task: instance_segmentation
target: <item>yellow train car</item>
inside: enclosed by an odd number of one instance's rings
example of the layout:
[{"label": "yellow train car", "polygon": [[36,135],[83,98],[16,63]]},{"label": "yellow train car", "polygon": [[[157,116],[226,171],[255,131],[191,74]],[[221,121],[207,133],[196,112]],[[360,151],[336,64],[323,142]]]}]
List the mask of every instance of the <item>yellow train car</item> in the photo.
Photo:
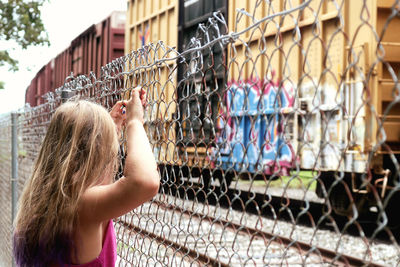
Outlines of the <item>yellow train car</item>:
[{"label": "yellow train car", "polygon": [[[248,31],[243,37],[244,42],[237,41],[234,45],[240,72],[234,66],[229,73],[232,79],[241,79],[251,76],[251,72],[258,72],[263,79],[271,73],[275,73],[275,79],[279,80],[282,88],[289,88],[296,101],[295,106],[297,113],[310,113],[311,121],[307,126],[300,125],[297,134],[304,132],[300,138],[306,145],[299,147],[302,167],[334,170],[338,169],[340,157],[336,157],[332,150],[321,151],[322,155],[316,160],[315,147],[319,150],[322,139],[338,147],[344,146],[346,171],[365,172],[368,154],[373,150],[375,154],[374,163],[382,166],[382,155],[388,152],[382,146],[376,147],[382,141],[393,146],[392,153],[399,153],[397,146],[400,140],[400,107],[395,105],[387,109],[394,99],[396,77],[391,77],[389,71],[398,72],[398,61],[397,50],[400,46],[400,40],[395,30],[400,22],[397,18],[391,19],[386,27],[385,24],[389,18],[394,1],[329,1],[313,1],[301,12],[297,11],[268,21],[258,28],[263,28],[262,34],[258,31]],[[270,7],[264,2],[256,9],[255,20],[291,8],[286,1],[273,1]],[[239,32],[250,25],[250,18],[237,19],[232,15],[229,19],[229,28]],[[237,9],[253,10],[256,1],[229,1],[230,13]],[[249,49],[254,57],[260,56],[255,64],[245,56]],[[379,122],[383,122],[383,129],[386,136],[383,140],[383,131],[379,132]],[[334,116],[326,126],[324,116]],[[303,1],[291,1],[291,6],[300,5]],[[385,34],[381,37],[382,31],[385,26]],[[324,128],[328,134],[323,134]]]},{"label": "yellow train car", "polygon": [[[135,58],[131,64],[131,68],[137,68],[142,65],[147,65],[150,61],[154,61],[159,56],[173,57],[177,55],[172,49],[170,54],[164,51],[169,47],[176,47],[178,40],[178,0],[158,0],[154,1],[138,0],[128,1],[128,7],[126,28],[125,51],[126,54],[136,50]],[[171,143],[175,141],[175,132],[173,122],[173,115],[176,110],[176,101],[173,101],[176,87],[176,62],[172,60],[167,60],[164,64],[145,69],[140,68],[131,75],[127,82],[132,88],[139,84],[146,89],[148,95],[149,107],[148,112],[145,114],[151,141],[154,146],[155,153],[159,161],[164,162],[174,162],[174,147]],[[147,45],[159,42],[160,41],[164,43],[164,47]]]},{"label": "yellow train car", "polygon": [[[234,57],[236,62],[229,71],[230,79],[244,83],[255,74],[256,78],[278,85],[277,89],[295,101],[286,106],[282,105],[280,113],[285,126],[282,134],[283,144],[291,146],[302,169],[311,169],[320,172],[319,177],[327,190],[339,177],[341,172],[351,192],[355,195],[366,195],[377,189],[382,199],[399,178],[396,168],[397,163],[391,157],[399,160],[400,146],[400,107],[396,100],[399,95],[397,81],[400,68],[399,59],[400,38],[396,31],[399,26],[400,19],[392,15],[398,8],[395,1],[382,0],[378,1],[310,1],[304,8],[265,21],[260,26],[246,32],[234,43],[230,46],[230,57]],[[230,15],[236,10],[247,10],[252,16],[229,16],[229,29],[235,32],[239,32],[265,17],[299,6],[308,1],[275,1],[271,2],[259,1],[232,1],[228,3]],[[330,195],[338,204],[342,198],[346,198],[344,206],[338,208],[345,214],[351,199],[347,195],[345,186],[339,185]],[[319,184],[319,196],[323,194]]]}]

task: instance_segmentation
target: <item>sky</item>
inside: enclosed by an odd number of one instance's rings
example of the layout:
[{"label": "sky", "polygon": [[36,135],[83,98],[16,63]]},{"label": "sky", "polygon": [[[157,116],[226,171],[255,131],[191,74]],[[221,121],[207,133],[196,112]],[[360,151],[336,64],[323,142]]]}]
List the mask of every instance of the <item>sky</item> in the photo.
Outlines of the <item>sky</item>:
[{"label": "sky", "polygon": [[10,54],[19,61],[19,71],[14,73],[9,71],[7,66],[0,68],[0,80],[5,82],[5,89],[0,90],[0,114],[7,113],[18,109],[24,106],[26,89],[38,71],[52,59],[69,46],[71,41],[90,26],[101,21],[110,15],[112,11],[117,10],[125,11],[127,6],[127,0],[48,0],[42,8],[42,19],[48,34],[50,42],[50,46],[44,46],[30,47],[24,51],[11,42],[0,42],[1,49],[7,48],[11,49]]}]

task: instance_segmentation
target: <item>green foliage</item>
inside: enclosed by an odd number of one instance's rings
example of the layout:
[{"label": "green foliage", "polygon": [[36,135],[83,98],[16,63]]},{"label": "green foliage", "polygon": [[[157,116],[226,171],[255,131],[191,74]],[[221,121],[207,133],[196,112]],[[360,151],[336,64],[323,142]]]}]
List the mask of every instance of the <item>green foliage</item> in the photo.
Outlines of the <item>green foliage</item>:
[{"label": "green foliage", "polygon": [[300,171],[299,173],[293,172],[290,174],[293,176],[283,176],[276,180],[270,182],[270,186],[273,187],[279,187],[298,188],[298,189],[303,188],[312,191],[316,189],[316,183],[315,173],[314,175],[312,171]]},{"label": "green foliage", "polygon": [[[49,44],[48,38],[41,18],[40,8],[46,0],[32,0],[28,1],[22,0],[0,0],[0,41],[15,41],[18,45],[24,49],[31,45],[40,45]],[[18,61],[10,56],[8,51],[4,50],[0,50],[0,66],[9,65],[9,71],[18,71]],[[0,82],[0,89],[4,84]]]},{"label": "green foliage", "polygon": [[6,62],[7,63],[10,65],[9,71],[17,71],[18,69],[18,65],[17,67],[18,61],[10,57],[9,52],[5,50],[0,51],[0,66],[4,66]]},{"label": "green foliage", "polygon": [[[254,187],[278,187],[283,188],[285,187],[299,189],[305,189],[311,191],[315,191],[317,183],[316,180],[316,174],[311,171],[300,171],[299,173],[295,172],[291,172],[291,176],[282,176],[274,180],[265,181],[263,180],[256,180],[252,182]],[[246,181],[242,180],[241,183],[249,183],[252,181]]]}]

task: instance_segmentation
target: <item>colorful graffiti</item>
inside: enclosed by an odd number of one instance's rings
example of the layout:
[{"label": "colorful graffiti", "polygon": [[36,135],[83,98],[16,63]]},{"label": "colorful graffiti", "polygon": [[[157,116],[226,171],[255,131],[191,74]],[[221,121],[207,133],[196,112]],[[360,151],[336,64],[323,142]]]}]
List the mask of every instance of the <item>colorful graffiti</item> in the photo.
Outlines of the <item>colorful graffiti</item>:
[{"label": "colorful graffiti", "polygon": [[286,89],[276,81],[264,79],[250,79],[245,81],[236,81],[228,83],[228,89],[225,94],[223,104],[219,111],[219,114],[216,126],[217,134],[217,147],[212,151],[211,157],[214,167],[220,167],[225,170],[234,169],[239,172],[246,171],[263,173],[267,175],[275,174],[280,175],[287,175],[294,163],[295,154],[292,146],[290,140],[286,140],[284,130],[284,125],[289,117],[290,111],[294,104],[294,94],[292,89]]},{"label": "colorful graffiti", "polygon": [[149,27],[149,25],[148,24],[144,30],[143,32],[143,28],[142,26],[140,30],[139,28],[139,37],[142,43],[142,46],[145,46],[147,42],[148,38],[150,34]]}]

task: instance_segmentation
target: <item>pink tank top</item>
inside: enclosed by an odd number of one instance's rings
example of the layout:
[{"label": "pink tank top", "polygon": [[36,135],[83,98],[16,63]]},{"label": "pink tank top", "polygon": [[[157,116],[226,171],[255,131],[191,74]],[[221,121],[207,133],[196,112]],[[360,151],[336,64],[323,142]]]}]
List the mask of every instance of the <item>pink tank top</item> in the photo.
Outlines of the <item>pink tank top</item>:
[{"label": "pink tank top", "polygon": [[77,266],[82,267],[114,267],[115,265],[116,260],[117,256],[116,247],[116,240],[115,231],[112,220],[110,220],[108,225],[107,228],[106,232],[102,249],[98,257],[90,262],[88,263],[77,265],[70,265],[77,267]]}]

